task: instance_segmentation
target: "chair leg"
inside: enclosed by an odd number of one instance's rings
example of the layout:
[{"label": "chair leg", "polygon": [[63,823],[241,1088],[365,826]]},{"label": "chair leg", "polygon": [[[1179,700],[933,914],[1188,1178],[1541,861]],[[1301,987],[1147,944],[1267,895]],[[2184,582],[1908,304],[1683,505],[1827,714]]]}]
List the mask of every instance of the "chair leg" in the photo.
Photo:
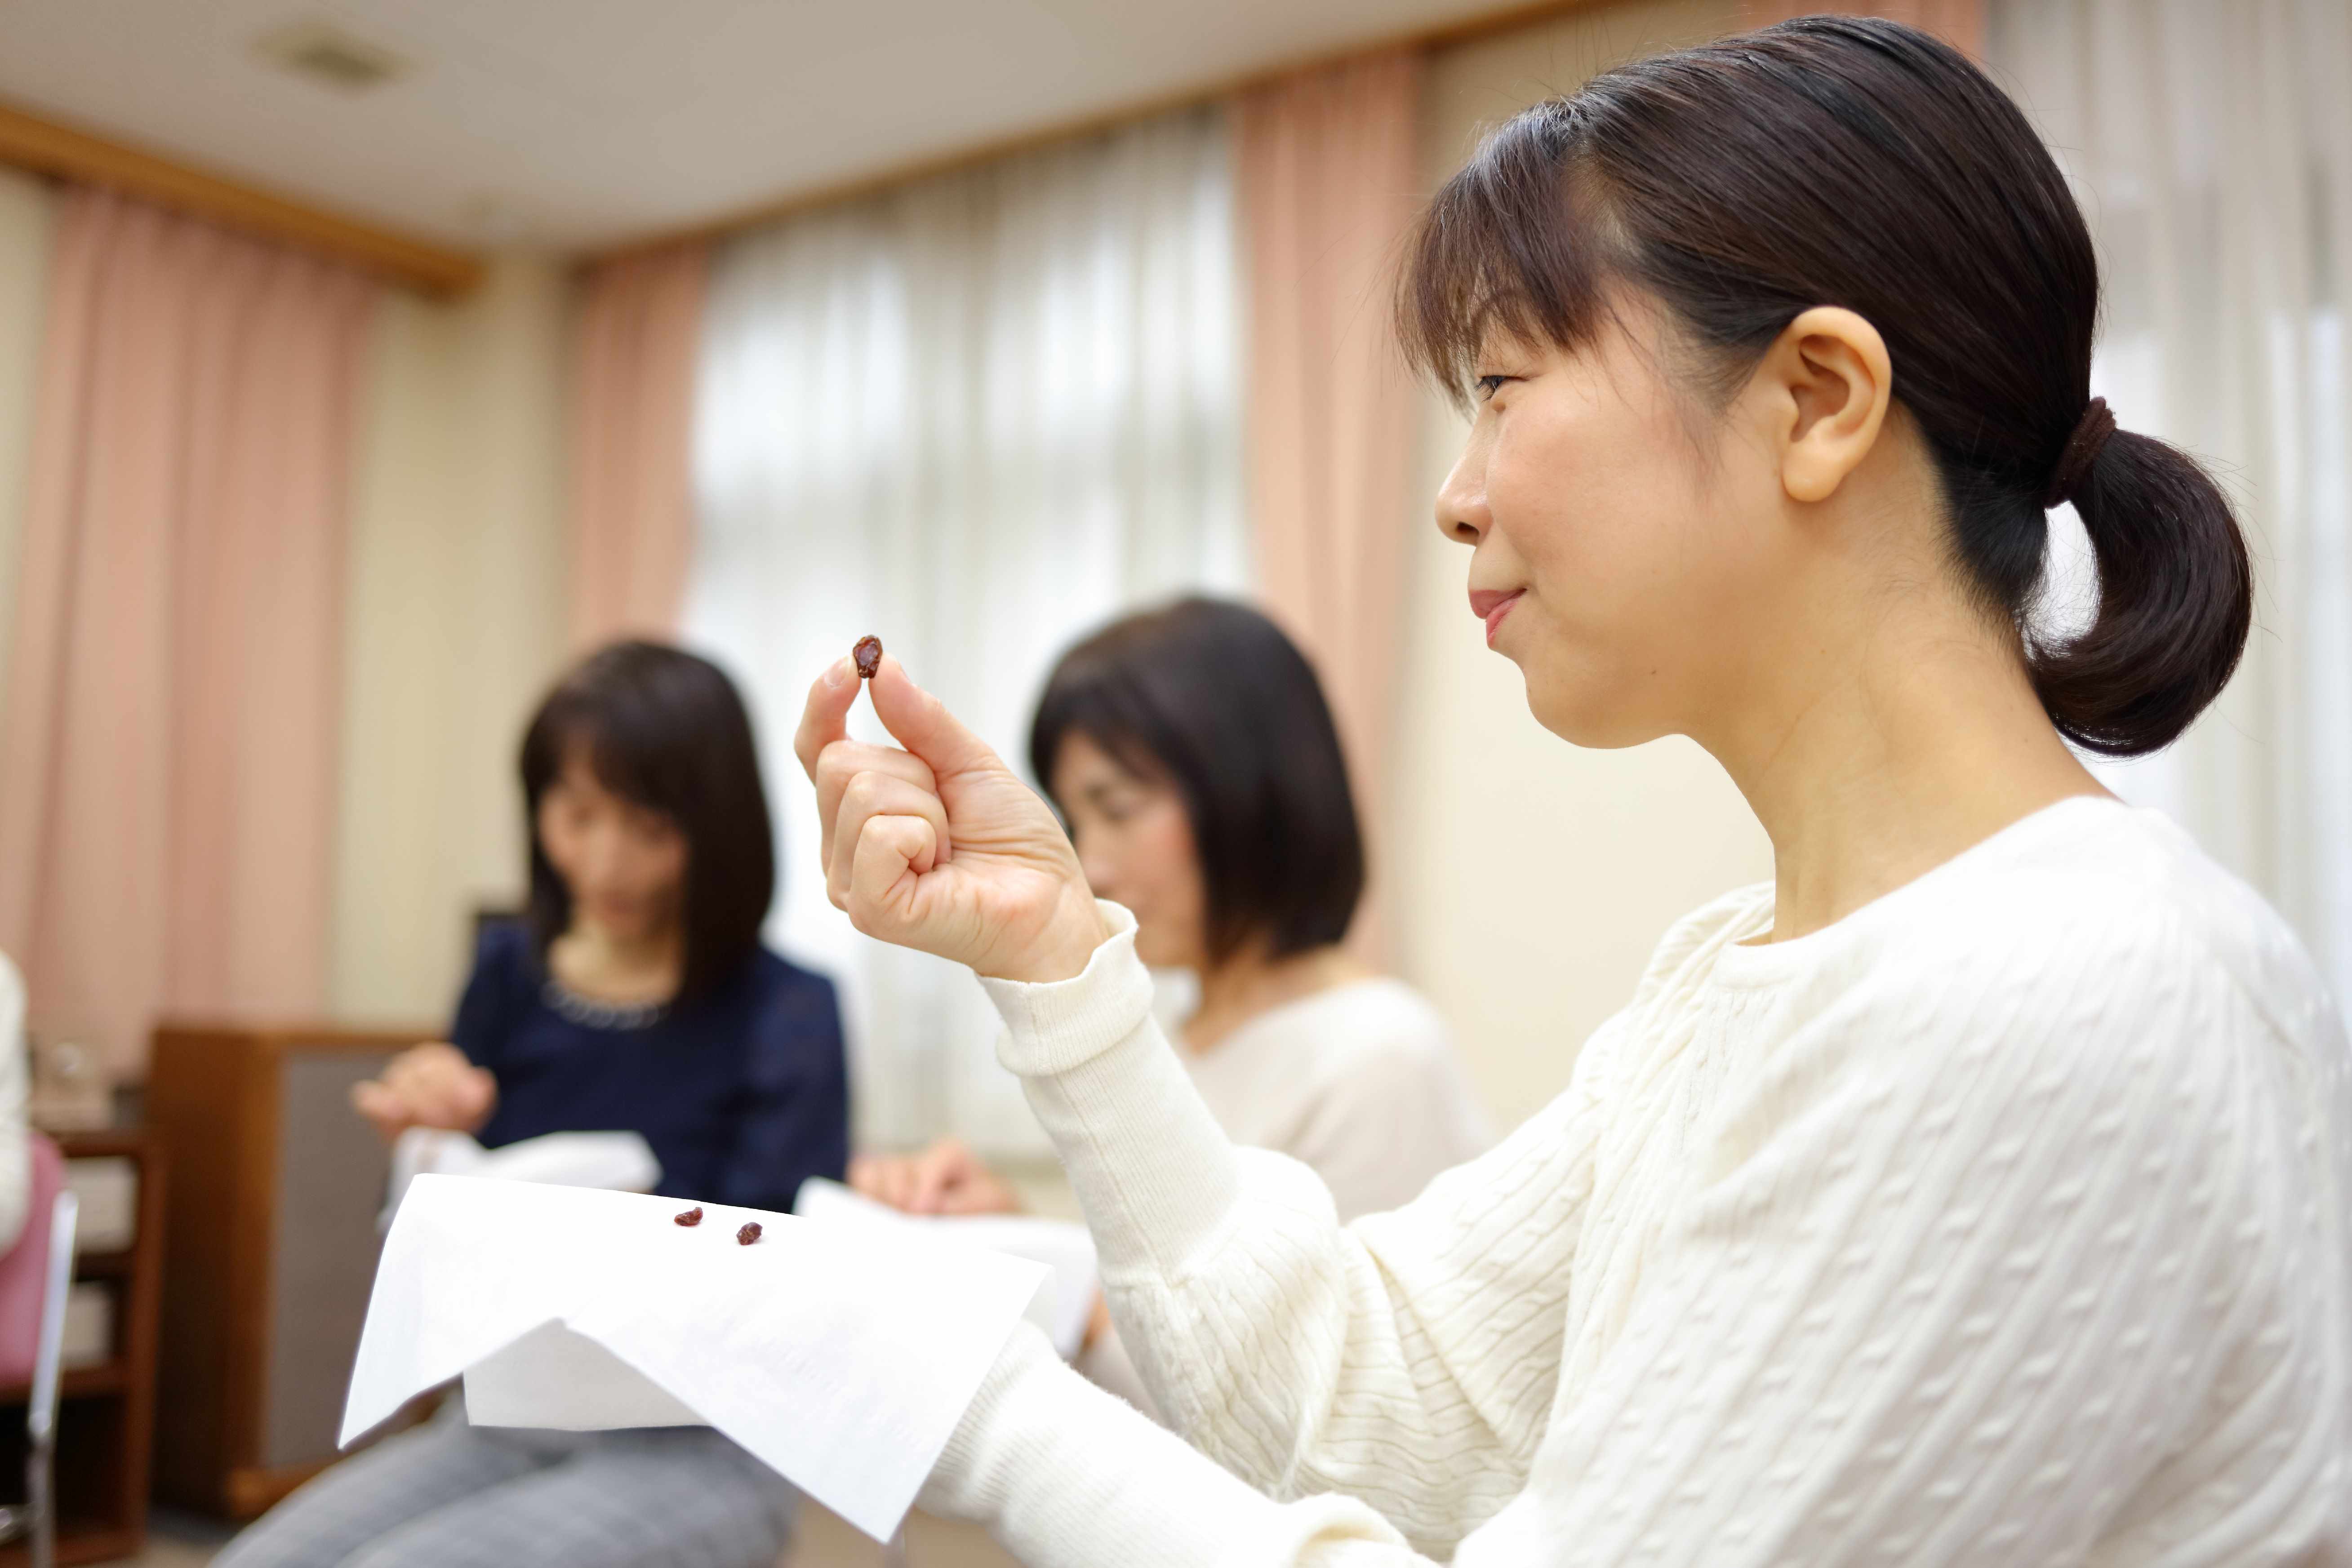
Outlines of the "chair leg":
[{"label": "chair leg", "polygon": [[52,1492],[53,1445],[47,1440],[35,1442],[27,1455],[26,1467],[27,1511],[31,1514],[30,1568],[55,1568],[56,1521]]},{"label": "chair leg", "polygon": [[55,1194],[48,1237],[49,1248],[30,1403],[27,1408],[27,1510],[31,1516],[30,1568],[54,1568],[57,1523],[53,1482],[55,1438],[62,1371],[62,1332],[72,1273],[79,1214],[78,1198],[68,1187]]}]

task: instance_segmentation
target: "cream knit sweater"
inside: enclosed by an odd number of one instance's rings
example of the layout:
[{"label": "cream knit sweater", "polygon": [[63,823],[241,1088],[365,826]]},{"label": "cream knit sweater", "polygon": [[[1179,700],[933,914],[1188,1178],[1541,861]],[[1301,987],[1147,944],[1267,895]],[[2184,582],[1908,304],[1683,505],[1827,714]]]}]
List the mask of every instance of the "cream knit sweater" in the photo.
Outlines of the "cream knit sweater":
[{"label": "cream knit sweater", "polygon": [[[1251,1018],[1207,1050],[1177,1052],[1192,1085],[1226,1137],[1236,1144],[1279,1151],[1308,1166],[1328,1190],[1339,1219],[1399,1207],[1418,1194],[1435,1174],[1475,1158],[1495,1143],[1444,1018],[1423,997],[1399,981],[1383,977],[1352,981],[1282,1004]],[[1158,1407],[1115,1329],[1095,1335],[1074,1363],[1090,1380],[1151,1413]],[[1170,1015],[1163,994],[1154,1013],[1164,1024]]]},{"label": "cream knit sweater", "polygon": [[1167,1415],[1199,1452],[1059,1366],[1034,1335],[1013,1340],[957,1433],[923,1500],[934,1510],[984,1519],[1032,1568],[1160,1564],[1697,1565],[2352,1563],[2352,1345],[2346,1211],[2352,1114],[2341,1026],[2304,955],[2273,914],[2156,816],[2085,798],[2044,810],[1827,930],[1782,944],[1738,946],[1770,925],[1770,889],[1738,892],[1686,919],[1664,940],[1629,1006],[1589,1042],[1559,1101],[1402,1210],[1339,1226],[1321,1184],[1295,1162],[1228,1145],[1153,1026],[1128,921],[1072,982],[989,986],[1011,1029],[1003,1052],[1060,1147],[1097,1236],[1114,1310]]}]

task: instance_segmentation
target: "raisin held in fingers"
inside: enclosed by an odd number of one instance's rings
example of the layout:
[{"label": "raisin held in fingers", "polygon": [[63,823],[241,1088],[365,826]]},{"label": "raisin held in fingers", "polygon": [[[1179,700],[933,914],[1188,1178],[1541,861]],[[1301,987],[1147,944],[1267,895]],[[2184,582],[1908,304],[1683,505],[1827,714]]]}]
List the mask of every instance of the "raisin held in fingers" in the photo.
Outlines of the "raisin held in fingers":
[{"label": "raisin held in fingers", "polygon": [[884,647],[877,637],[867,635],[859,639],[853,647],[853,658],[859,679],[870,680],[877,675]]},{"label": "raisin held in fingers", "polygon": [[704,1216],[702,1207],[697,1206],[677,1214],[674,1217],[674,1222],[677,1226],[688,1227],[698,1226]]},{"label": "raisin held in fingers", "polygon": [[749,1222],[742,1226],[737,1233],[737,1239],[740,1245],[749,1246],[760,1241],[763,1227],[757,1222]]}]

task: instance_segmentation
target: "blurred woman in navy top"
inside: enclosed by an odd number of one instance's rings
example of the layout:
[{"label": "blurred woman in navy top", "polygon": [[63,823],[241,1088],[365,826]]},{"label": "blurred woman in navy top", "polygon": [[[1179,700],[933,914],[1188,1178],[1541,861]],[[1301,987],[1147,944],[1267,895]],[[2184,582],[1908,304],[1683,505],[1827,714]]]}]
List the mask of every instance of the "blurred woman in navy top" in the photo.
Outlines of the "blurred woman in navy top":
[{"label": "blurred woman in navy top", "polygon": [[749,721],[730,683],[709,662],[674,648],[631,641],[593,655],[558,686],[532,721],[522,746],[521,776],[531,833],[530,910],[526,921],[486,931],[448,1043],[407,1051],[355,1100],[388,1138],[415,1124],[469,1131],[492,1147],[553,1131],[628,1130],[645,1135],[663,1170],[659,1192],[673,1196],[782,1210],[809,1175],[841,1176],[847,1160],[848,1108],[842,1035],[832,985],[760,946],[759,931],[775,886],[772,837]]},{"label": "blurred woman in navy top", "polygon": [[[492,1147],[556,1131],[636,1131],[661,1163],[660,1193],[678,1198],[783,1210],[806,1177],[845,1173],[849,1119],[842,1032],[832,985],[761,947],[759,935],[776,882],[773,840],[749,719],[733,687],[713,665],[677,649],[630,641],[594,653],[557,685],[530,725],[520,759],[531,840],[529,913],[484,932],[449,1041],[412,1047],[353,1100],[387,1141],[414,1126],[470,1132]],[[554,1435],[467,1426],[454,1397],[440,1418],[342,1462],[290,1497],[216,1559],[223,1568],[490,1568],[669,1564],[704,1568],[772,1568],[790,1532],[793,1489],[750,1455],[709,1427]]]},{"label": "blurred woman in navy top", "polygon": [[814,1174],[839,1178],[847,1159],[847,1110],[840,1025],[830,983],[761,949],[708,996],[642,1008],[617,1008],[573,993],[545,971],[523,927],[507,922],[485,931],[452,1035],[453,1044],[497,1084],[496,1106],[476,1137],[490,1148],[560,1131],[635,1130],[646,1137],[661,1166],[660,1194],[765,1209],[788,1209],[802,1182]]},{"label": "blurred woman in navy top", "polygon": [[790,1208],[802,1183],[815,1174],[839,1178],[849,1156],[849,1099],[842,1072],[842,1025],[828,981],[761,949],[707,996],[641,1008],[618,1008],[571,991],[542,965],[523,926],[502,924],[486,931],[449,1039],[497,1083],[497,1107],[476,1136],[491,1148],[545,1133],[625,1129],[643,1133],[661,1165],[662,1194],[761,1208]]}]

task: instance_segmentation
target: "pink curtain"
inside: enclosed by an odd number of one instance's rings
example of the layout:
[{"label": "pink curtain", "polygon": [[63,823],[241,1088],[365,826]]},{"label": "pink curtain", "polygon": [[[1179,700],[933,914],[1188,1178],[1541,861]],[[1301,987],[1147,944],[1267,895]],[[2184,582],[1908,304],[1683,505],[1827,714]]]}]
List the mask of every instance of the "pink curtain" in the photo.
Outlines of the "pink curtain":
[{"label": "pink curtain", "polygon": [[323,1005],[339,713],[346,495],[352,426],[375,286],[353,271],[98,190],[76,189],[64,199],[55,244],[11,656],[0,727],[0,943],[25,970],[33,1026],[88,1041],[119,1077],[136,1077],[157,1015],[314,1014]]},{"label": "pink curtain", "polygon": [[625,633],[672,636],[681,609],[692,542],[690,457],[697,345],[707,264],[706,247],[689,243],[593,264],[582,279],[574,341],[570,636],[575,647],[586,647]]},{"label": "pink curtain", "polygon": [[[1402,243],[1423,199],[1416,140],[1421,65],[1417,53],[1396,50],[1303,73],[1243,94],[1237,109],[1237,162],[1250,299],[1248,497],[1265,604],[1317,662],[1349,750],[1366,829],[1378,847],[1384,814],[1406,531],[1414,525],[1414,395],[1390,331],[1389,290]],[[1385,939],[1377,897],[1359,920],[1354,944],[1377,959]]]},{"label": "pink curtain", "polygon": [[1982,59],[1985,26],[1985,0],[1857,0],[1853,3],[1791,3],[1788,0],[1743,0],[1743,25],[1751,29],[1801,16],[1827,13],[1876,16],[1908,24],[1935,34],[1976,59]]}]

